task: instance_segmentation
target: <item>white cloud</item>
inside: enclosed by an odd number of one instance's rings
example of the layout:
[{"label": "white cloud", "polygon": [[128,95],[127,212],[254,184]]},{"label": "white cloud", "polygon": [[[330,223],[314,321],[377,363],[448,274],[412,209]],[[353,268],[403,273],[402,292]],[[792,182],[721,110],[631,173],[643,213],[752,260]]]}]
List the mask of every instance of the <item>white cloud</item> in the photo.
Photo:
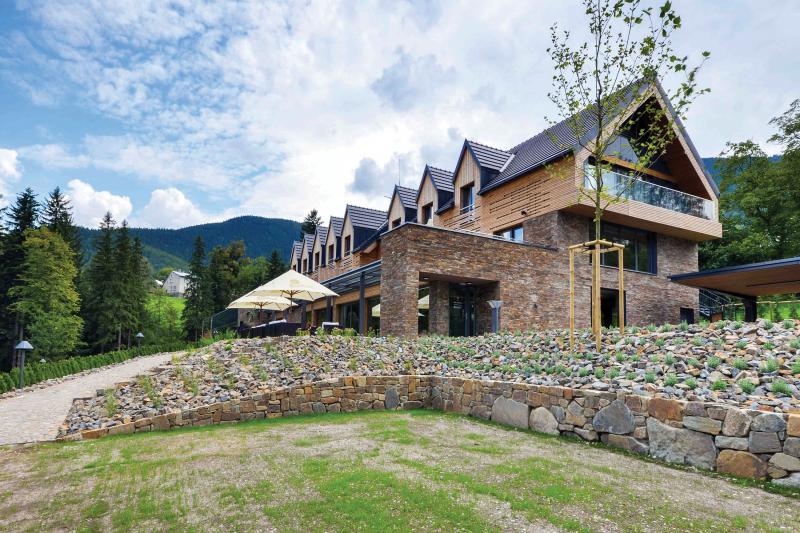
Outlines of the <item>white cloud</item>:
[{"label": "white cloud", "polygon": [[96,191],[89,183],[76,179],[69,181],[65,192],[73,207],[73,213],[75,221],[78,225],[94,228],[98,227],[104,215],[109,211],[118,223],[129,218],[133,208],[132,203],[129,197],[116,195],[108,191]]},{"label": "white cloud", "polygon": [[176,228],[190,226],[210,221],[214,219],[205,214],[186,197],[180,190],[171,187],[166,189],[157,189],[152,192],[148,203],[131,221],[132,225],[139,227]]},{"label": "white cloud", "polygon": [[9,196],[11,192],[9,186],[11,182],[14,182],[21,176],[20,163],[18,159],[18,152],[14,150],[0,148],[0,209],[11,202]]},{"label": "white cloud", "polygon": [[[326,216],[342,214],[347,201],[386,209],[399,158],[408,167],[400,173],[403,184],[416,186],[425,163],[452,169],[464,136],[500,148],[512,146],[545,128],[545,116],[555,114],[547,98],[553,68],[544,50],[549,46],[549,25],[556,21],[581,36],[585,23],[579,3],[498,1],[494,2],[398,2],[364,1],[200,3],[132,2],[82,2],[71,0],[44,0],[18,4],[35,23],[1,38],[0,60],[32,100],[50,105],[78,104],[121,126],[98,134],[83,134],[60,144],[37,145],[20,150],[20,157],[40,161],[49,168],[90,167],[136,179],[162,191],[195,189],[214,199],[214,213],[280,216],[299,219],[313,206]],[[727,141],[752,138],[763,143],[771,132],[767,120],[783,111],[796,95],[797,71],[788,67],[800,53],[800,44],[795,35],[800,3],[775,1],[768,10],[754,2],[723,10],[683,1],[677,4],[684,26],[674,39],[679,54],[709,49],[713,55],[700,74],[700,82],[713,88],[712,96],[700,98],[685,125],[703,155],[715,155]],[[172,221],[145,215],[145,208],[140,216],[160,224]]]}]

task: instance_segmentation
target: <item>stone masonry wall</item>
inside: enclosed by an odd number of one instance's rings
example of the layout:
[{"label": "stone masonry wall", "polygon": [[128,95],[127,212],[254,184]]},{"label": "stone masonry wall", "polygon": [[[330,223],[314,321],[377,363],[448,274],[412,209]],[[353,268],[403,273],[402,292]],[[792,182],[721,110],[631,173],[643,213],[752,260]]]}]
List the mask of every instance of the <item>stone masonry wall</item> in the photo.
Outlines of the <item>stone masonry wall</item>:
[{"label": "stone masonry wall", "polygon": [[[545,248],[412,224],[406,224],[386,234],[382,241],[382,269],[381,286],[382,334],[412,336],[417,332],[415,300],[421,274],[427,274],[434,279],[473,279],[478,291],[477,305],[478,333],[488,332],[491,314],[485,300],[498,298],[504,302],[501,314],[501,328],[512,330],[566,328],[569,314],[569,277],[567,245],[588,241],[588,218],[558,212],[531,219],[525,225],[526,240],[553,248]],[[625,271],[625,286],[627,302],[627,324],[642,326],[652,323],[679,323],[681,307],[698,309],[698,290],[669,282],[668,275],[697,270],[697,247],[695,243],[658,234],[657,275]],[[576,327],[590,327],[591,289],[591,267],[585,255],[576,264]],[[618,289],[617,269],[603,267],[603,288]],[[431,309],[433,324],[438,325]]]},{"label": "stone masonry wall", "polygon": [[628,394],[515,383],[428,376],[371,376],[343,378],[281,389],[250,397],[131,421],[114,427],[89,430],[66,436],[63,440],[93,439],[115,434],[126,434],[302,414],[367,410],[429,408],[468,415],[523,429],[556,435],[573,435],[588,441],[597,441],[662,460],[757,479],[773,478],[779,484],[800,486],[800,416],[739,409],[717,404],[681,401]]}]

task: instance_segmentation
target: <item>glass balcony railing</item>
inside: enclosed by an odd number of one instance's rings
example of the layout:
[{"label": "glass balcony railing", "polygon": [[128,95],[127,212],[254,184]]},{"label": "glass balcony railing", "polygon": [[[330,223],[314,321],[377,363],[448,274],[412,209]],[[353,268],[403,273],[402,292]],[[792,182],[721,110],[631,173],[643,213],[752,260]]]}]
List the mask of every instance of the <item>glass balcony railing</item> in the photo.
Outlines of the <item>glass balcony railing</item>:
[{"label": "glass balcony railing", "polygon": [[[712,220],[716,218],[715,207],[712,201],[683,192],[651,183],[615,172],[607,171],[603,173],[602,181],[603,189],[606,194],[644,203],[701,218]],[[588,166],[584,174],[584,187],[588,189],[597,190],[592,167]]]}]

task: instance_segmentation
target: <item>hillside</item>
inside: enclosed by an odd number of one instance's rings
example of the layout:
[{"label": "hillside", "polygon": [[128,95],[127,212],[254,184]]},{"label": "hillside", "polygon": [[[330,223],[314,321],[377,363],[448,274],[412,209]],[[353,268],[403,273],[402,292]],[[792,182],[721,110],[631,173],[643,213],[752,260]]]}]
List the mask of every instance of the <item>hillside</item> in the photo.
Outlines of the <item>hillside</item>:
[{"label": "hillside", "polygon": [[[131,236],[139,236],[144,246],[144,254],[155,270],[165,267],[186,268],[192,253],[195,238],[198,234],[204,239],[207,252],[217,245],[225,245],[236,240],[244,240],[247,254],[251,257],[271,255],[272,250],[277,249],[285,261],[291,254],[291,244],[298,236],[300,229],[300,223],[290,220],[266,218],[254,216],[241,216],[222,222],[205,224],[176,229],[131,228]],[[95,239],[100,230],[81,228],[81,236],[87,258],[93,253]]]}]

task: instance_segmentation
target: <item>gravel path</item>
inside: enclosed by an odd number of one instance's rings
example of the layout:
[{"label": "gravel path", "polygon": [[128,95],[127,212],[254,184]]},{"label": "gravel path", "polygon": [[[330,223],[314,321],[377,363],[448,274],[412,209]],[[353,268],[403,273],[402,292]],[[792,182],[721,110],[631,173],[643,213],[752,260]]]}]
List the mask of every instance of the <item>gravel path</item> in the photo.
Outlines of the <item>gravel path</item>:
[{"label": "gravel path", "polygon": [[0,445],[48,440],[55,439],[59,427],[64,421],[71,407],[73,398],[93,396],[96,390],[111,387],[116,383],[128,379],[170,360],[172,353],[163,353],[136,358],[118,365],[46,388],[27,392],[19,396],[0,400]]}]

